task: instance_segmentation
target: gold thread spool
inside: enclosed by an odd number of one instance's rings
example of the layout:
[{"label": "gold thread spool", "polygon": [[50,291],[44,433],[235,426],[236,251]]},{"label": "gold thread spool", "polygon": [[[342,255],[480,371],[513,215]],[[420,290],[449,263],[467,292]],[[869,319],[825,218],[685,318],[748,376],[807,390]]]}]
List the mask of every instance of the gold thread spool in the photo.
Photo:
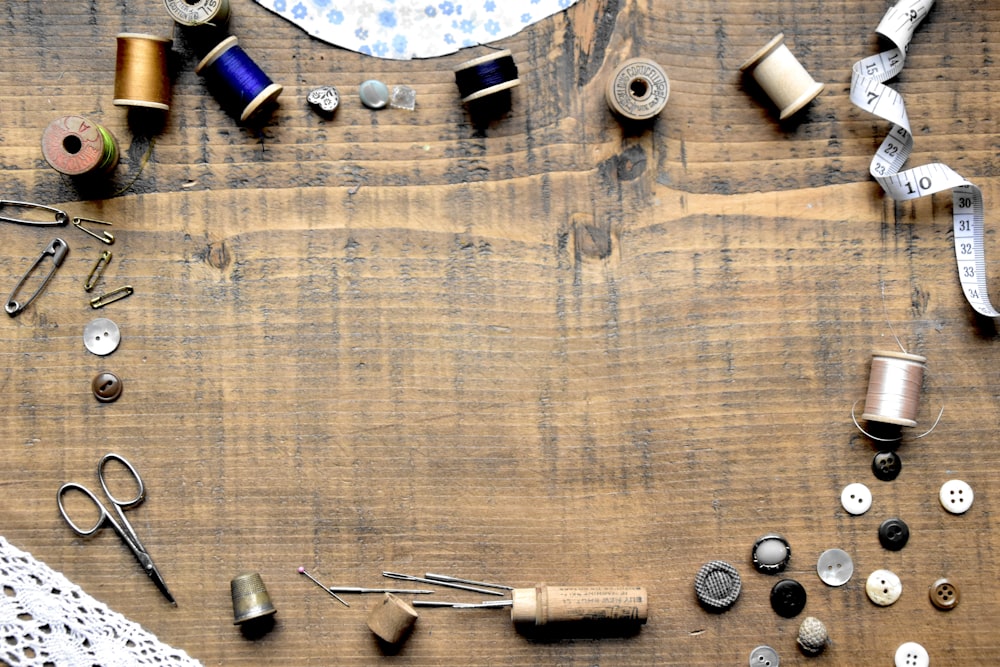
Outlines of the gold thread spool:
[{"label": "gold thread spool", "polygon": [[926,360],[923,356],[891,351],[874,351],[872,361],[868,389],[864,411],[862,417],[866,420],[901,426],[913,427],[917,424],[916,419]]},{"label": "gold thread spool", "polygon": [[177,24],[188,27],[198,27],[207,26],[215,28],[221,28],[227,26],[230,16],[230,8],[228,0],[163,0],[166,10]]},{"label": "gold thread spool", "polygon": [[654,117],[662,111],[668,101],[670,89],[669,80],[663,68],[654,61],[644,58],[632,58],[620,64],[608,79],[605,91],[606,101],[613,112],[632,120],[646,120]]},{"label": "gold thread spool", "polygon": [[119,150],[114,137],[107,129],[79,115],[67,115],[54,120],[47,126],[42,135],[41,145],[43,156],[50,166],[61,173],[71,176],[109,172],[118,164]]},{"label": "gold thread spool", "polygon": [[132,33],[122,33],[117,36],[117,49],[116,72],[113,103],[118,106],[132,106],[169,111],[170,83],[168,71],[168,56],[172,43],[171,39],[146,34]]},{"label": "gold thread spool", "polygon": [[742,72],[750,74],[780,110],[780,119],[783,120],[799,111],[823,91],[824,84],[816,82],[785,45],[783,32],[779,34],[744,63],[740,68]]}]

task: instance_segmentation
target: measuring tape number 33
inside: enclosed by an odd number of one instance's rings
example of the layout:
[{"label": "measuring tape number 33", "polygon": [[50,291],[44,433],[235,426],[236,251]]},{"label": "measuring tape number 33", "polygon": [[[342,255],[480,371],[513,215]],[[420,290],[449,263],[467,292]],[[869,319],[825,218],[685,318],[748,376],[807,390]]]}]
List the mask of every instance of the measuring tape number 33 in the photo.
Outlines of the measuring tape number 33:
[{"label": "measuring tape number 33", "polygon": [[931,9],[934,0],[903,0],[888,10],[876,29],[876,33],[888,39],[896,47],[856,62],[853,67],[850,99],[856,106],[892,123],[892,127],[870,163],[870,173],[890,197],[898,201],[910,200],[952,189],[953,206],[954,245],[960,281],[967,300],[979,314],[1000,319],[1000,313],[993,306],[987,292],[984,239],[984,208],[981,190],[949,167],[938,162],[900,171],[912,152],[913,139],[903,99],[898,93],[883,84],[902,70],[908,46],[917,27]]}]

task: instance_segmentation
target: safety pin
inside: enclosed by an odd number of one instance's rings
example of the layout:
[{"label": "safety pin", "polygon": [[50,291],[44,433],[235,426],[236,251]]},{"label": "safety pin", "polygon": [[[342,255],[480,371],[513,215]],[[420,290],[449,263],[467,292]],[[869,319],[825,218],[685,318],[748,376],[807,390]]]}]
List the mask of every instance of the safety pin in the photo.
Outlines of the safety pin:
[{"label": "safety pin", "polygon": [[[56,238],[45,248],[31,266],[22,276],[8,297],[4,310],[12,317],[17,315],[29,305],[42,291],[64,260],[69,249],[68,245],[61,238]],[[16,298],[17,294],[43,261],[50,256],[52,257],[52,267],[33,294],[25,302],[19,302]]]},{"label": "safety pin", "polygon": [[90,302],[91,308],[97,309],[119,300],[123,299],[133,294],[134,291],[132,285],[126,285],[94,298]]},{"label": "safety pin", "polygon": [[110,226],[113,224],[105,221],[81,217],[72,218],[73,225],[82,231],[108,245],[114,244],[115,239],[114,235],[108,231],[104,231],[99,234],[83,226],[83,223],[89,223]]},{"label": "safety pin", "polygon": [[64,225],[69,221],[69,217],[63,210],[48,206],[34,203],[9,200],[0,200],[0,209],[7,207],[16,208],[47,211],[55,216],[53,221],[43,220],[36,220],[17,218],[4,215],[0,215],[0,221],[17,224],[39,226],[57,226]]},{"label": "safety pin", "polygon": [[89,273],[84,286],[85,291],[90,292],[94,287],[108,265],[112,257],[111,251],[103,251],[96,263]]}]

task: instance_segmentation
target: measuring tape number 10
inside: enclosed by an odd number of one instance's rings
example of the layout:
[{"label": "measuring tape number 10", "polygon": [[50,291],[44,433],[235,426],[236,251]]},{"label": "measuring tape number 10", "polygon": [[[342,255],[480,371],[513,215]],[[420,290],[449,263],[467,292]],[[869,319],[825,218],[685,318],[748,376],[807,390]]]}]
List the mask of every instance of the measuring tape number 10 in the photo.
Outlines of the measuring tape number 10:
[{"label": "measuring tape number 10", "polygon": [[876,29],[876,33],[888,39],[896,47],[854,63],[850,95],[853,104],[893,124],[892,128],[871,160],[870,173],[889,196],[898,201],[910,200],[952,189],[953,206],[954,243],[960,281],[967,300],[976,311],[985,316],[999,318],[1000,314],[992,305],[987,290],[984,239],[984,208],[981,190],[946,165],[935,163],[900,171],[912,152],[913,138],[902,96],[882,83],[897,75],[903,68],[907,48],[918,25],[929,12],[935,0],[903,0],[888,10]]}]

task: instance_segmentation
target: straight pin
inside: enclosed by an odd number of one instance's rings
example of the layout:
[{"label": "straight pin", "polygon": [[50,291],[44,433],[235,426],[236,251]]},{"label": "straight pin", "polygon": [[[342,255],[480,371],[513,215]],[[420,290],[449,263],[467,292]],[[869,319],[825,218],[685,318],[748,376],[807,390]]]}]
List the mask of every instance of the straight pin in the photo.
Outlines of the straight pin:
[{"label": "straight pin", "polygon": [[503,596],[504,594],[498,591],[451,582],[438,580],[393,572],[383,571],[382,575],[388,578],[411,581],[454,588],[488,595]]},{"label": "straight pin", "polygon": [[350,607],[350,605],[342,598],[334,592],[329,589],[307,572],[304,568],[300,566],[297,572],[306,576],[318,586],[322,588],[346,607]]}]

